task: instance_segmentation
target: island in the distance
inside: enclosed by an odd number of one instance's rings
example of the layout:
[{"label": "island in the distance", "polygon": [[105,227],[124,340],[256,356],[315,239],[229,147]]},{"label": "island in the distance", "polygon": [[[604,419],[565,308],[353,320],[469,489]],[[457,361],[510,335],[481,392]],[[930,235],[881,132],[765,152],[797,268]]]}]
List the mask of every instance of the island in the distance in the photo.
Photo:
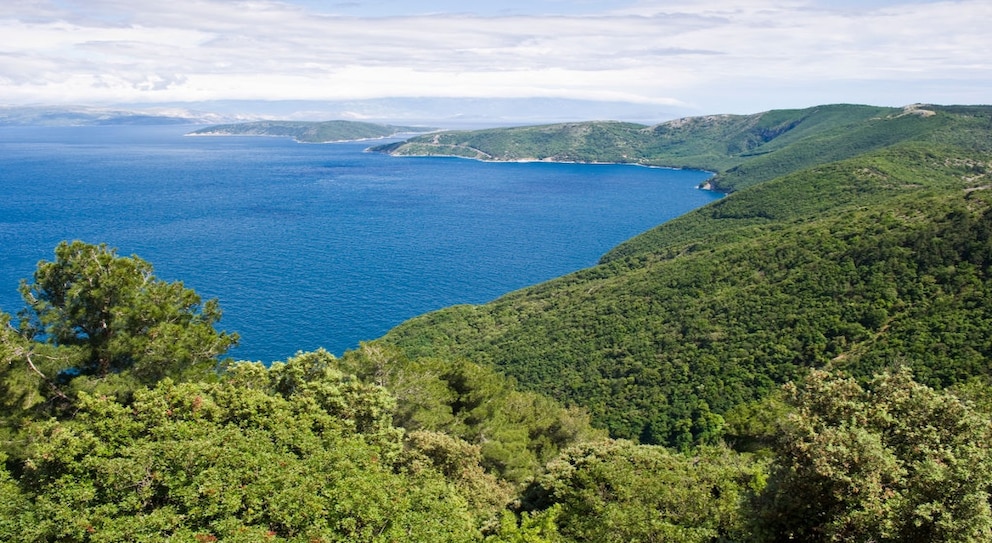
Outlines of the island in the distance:
[{"label": "island in the distance", "polygon": [[187,136],[266,136],[289,137],[300,143],[325,143],[385,138],[401,134],[416,134],[428,132],[434,129],[422,127],[398,126],[354,121],[335,120],[322,122],[292,121],[259,121],[209,126],[190,132]]}]

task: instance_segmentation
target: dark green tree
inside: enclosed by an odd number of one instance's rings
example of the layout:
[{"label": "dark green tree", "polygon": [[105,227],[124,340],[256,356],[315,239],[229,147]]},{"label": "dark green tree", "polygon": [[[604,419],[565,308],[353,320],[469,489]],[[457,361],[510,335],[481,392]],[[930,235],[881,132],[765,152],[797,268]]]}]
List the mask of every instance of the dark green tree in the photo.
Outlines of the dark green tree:
[{"label": "dark green tree", "polygon": [[992,480],[992,426],[988,417],[951,394],[938,392],[914,381],[907,369],[896,373],[877,376],[863,387],[854,380],[814,370],[801,385],[786,385],[787,400],[795,409],[784,424],[783,437],[778,446],[779,463],[761,502],[758,516],[767,541],[973,542],[992,540],[992,510],[988,499]]},{"label": "dark green tree", "polygon": [[167,376],[176,378],[213,369],[218,357],[237,342],[237,335],[215,330],[214,326],[222,316],[216,299],[204,301],[180,282],[167,282],[154,277],[152,265],[136,256],[122,257],[104,244],[95,245],[74,241],[60,243],[55,250],[55,261],[40,261],[31,284],[23,280],[19,290],[28,306],[21,313],[21,330],[24,335],[48,343],[82,350],[82,360],[75,369],[79,374],[100,377],[126,371],[139,382],[149,384]]},{"label": "dark green tree", "polygon": [[6,541],[29,540],[34,522],[32,515],[33,509],[31,504],[21,491],[16,481],[11,476],[5,466],[7,459],[6,454],[0,451],[0,541]]}]

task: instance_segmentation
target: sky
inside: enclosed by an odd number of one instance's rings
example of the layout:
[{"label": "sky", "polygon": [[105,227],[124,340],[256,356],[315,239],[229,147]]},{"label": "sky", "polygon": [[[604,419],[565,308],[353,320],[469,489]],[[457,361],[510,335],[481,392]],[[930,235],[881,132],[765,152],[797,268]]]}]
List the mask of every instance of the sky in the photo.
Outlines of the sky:
[{"label": "sky", "polygon": [[376,0],[347,2],[311,0],[173,0],[153,2],[126,0],[2,0],[0,7],[0,105],[75,104],[89,105],[283,101],[362,103],[371,100],[498,100],[508,103],[537,99],[544,109],[567,103],[621,104],[652,115],[746,113],[838,102],[898,106],[914,103],[992,104],[992,3],[987,0],[932,1],[924,0],[507,0]]}]

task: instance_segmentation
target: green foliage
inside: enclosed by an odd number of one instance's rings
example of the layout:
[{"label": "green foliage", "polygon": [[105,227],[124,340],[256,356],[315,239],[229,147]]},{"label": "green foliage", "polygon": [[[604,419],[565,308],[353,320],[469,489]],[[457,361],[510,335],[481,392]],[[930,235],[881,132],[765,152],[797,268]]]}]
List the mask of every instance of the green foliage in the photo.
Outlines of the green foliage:
[{"label": "green foliage", "polygon": [[444,475],[446,479],[458,489],[459,494],[465,497],[472,511],[478,516],[486,520],[493,518],[512,500],[513,488],[508,482],[486,472],[483,467],[485,461],[481,451],[481,447],[444,433],[419,430],[407,433],[404,442],[406,447],[404,463],[412,473],[418,473],[426,468],[430,468]]},{"label": "green foliage", "polygon": [[699,449],[690,454],[675,453],[661,447],[638,445],[625,441],[607,441],[576,446],[565,451],[547,466],[546,473],[534,483],[525,496],[525,506],[541,509],[553,505],[561,508],[556,518],[559,531],[569,541],[623,542],[696,542],[740,540],[748,534],[744,507],[750,496],[762,486],[765,476],[761,465],[725,449],[715,448]]},{"label": "green foliage", "polygon": [[480,447],[484,465],[491,471],[510,481],[519,482],[536,473],[539,468],[566,446],[603,437],[603,432],[592,429],[586,412],[576,408],[565,408],[540,394],[518,391],[516,383],[491,369],[462,359],[450,361],[431,357],[409,358],[396,348],[377,343],[365,343],[357,350],[348,352],[340,362],[342,369],[363,379],[385,387],[398,399],[395,414],[397,424],[409,430],[425,430],[445,433]]},{"label": "green foliage", "polygon": [[780,394],[773,393],[758,400],[737,405],[730,409],[724,416],[726,425],[724,431],[724,440],[727,445],[738,451],[768,454],[779,437],[780,423],[787,415],[789,411]]},{"label": "green foliage", "polygon": [[[0,312],[0,415],[6,423],[0,429],[0,440],[8,428],[26,412],[46,400],[41,387],[46,367],[39,369],[37,364],[34,347],[30,341],[20,336],[10,323],[10,316]],[[47,360],[47,356],[40,359]]]},{"label": "green foliage", "polygon": [[[259,364],[233,364],[220,382],[174,383],[166,378],[154,388],[136,390],[129,406],[110,398],[81,394],[78,409],[72,420],[29,423],[22,437],[28,442],[20,467],[20,485],[33,501],[34,528],[11,540],[38,541],[157,541],[173,538],[177,540],[290,541],[473,541],[482,538],[468,500],[431,465],[412,470],[398,430],[390,425],[391,398],[381,388],[356,382],[330,368],[331,355],[319,352],[301,355],[267,370]],[[473,457],[459,461],[470,471]]]},{"label": "green foliage", "polygon": [[908,370],[896,373],[877,376],[864,386],[825,372],[813,371],[801,385],[787,387],[787,399],[796,411],[786,419],[779,448],[780,462],[767,490],[759,518],[768,541],[802,540],[807,541],[977,542],[992,539],[992,509],[988,498],[992,480],[992,422],[952,395],[940,393],[913,381]]},{"label": "green foliage", "polygon": [[155,278],[151,264],[137,257],[119,257],[112,248],[75,241],[60,243],[55,251],[56,261],[39,263],[32,284],[22,282],[20,291],[28,307],[21,314],[22,334],[54,345],[80,349],[84,358],[76,368],[82,375],[103,378],[126,371],[137,382],[151,384],[164,377],[178,378],[192,374],[200,376],[215,369],[216,359],[238,340],[236,335],[217,332],[213,326],[222,316],[216,300],[202,301],[196,293],[179,282],[170,283]]},{"label": "green foliage", "polygon": [[0,541],[16,541],[22,539],[29,539],[24,536],[32,533],[34,524],[31,505],[22,492],[16,481],[12,478],[5,465],[7,459],[6,454],[0,451]]},{"label": "green foliage", "polygon": [[566,541],[559,533],[556,523],[561,511],[560,506],[556,505],[540,512],[526,512],[521,514],[519,518],[508,510],[503,513],[498,533],[485,537],[485,543],[558,543]]},{"label": "green foliage", "polygon": [[983,414],[992,417],[992,384],[988,375],[978,375],[957,383],[946,390],[967,402],[973,408]]},{"label": "green foliage", "polygon": [[253,136],[275,136],[292,137],[296,142],[313,143],[320,143],[381,138],[405,132],[423,132],[428,129],[417,127],[396,126],[372,123],[337,120],[322,122],[288,121],[261,121],[211,126],[193,131],[190,135],[230,135]]}]

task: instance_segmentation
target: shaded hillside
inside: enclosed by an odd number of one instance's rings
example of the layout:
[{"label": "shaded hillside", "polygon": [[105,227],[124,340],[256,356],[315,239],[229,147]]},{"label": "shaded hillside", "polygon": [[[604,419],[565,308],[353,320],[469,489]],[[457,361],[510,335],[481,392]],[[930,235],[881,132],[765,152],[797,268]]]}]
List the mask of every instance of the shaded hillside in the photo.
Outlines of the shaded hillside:
[{"label": "shaded hillside", "polygon": [[321,143],[381,138],[403,133],[422,132],[430,129],[413,127],[397,126],[360,122],[336,120],[321,122],[286,121],[261,121],[220,125],[212,126],[196,130],[188,134],[192,136],[267,136],[290,137],[300,143]]},{"label": "shaded hillside", "polygon": [[680,119],[653,126],[614,122],[592,122],[468,131],[455,131],[419,136],[406,141],[375,147],[375,151],[407,156],[445,155],[497,161],[535,160],[589,162],[612,162],[710,170],[718,173],[712,183],[715,188],[730,192],[801,168],[843,159],[908,140],[945,141],[955,136],[947,131],[952,126],[959,128],[969,119],[974,120],[976,130],[986,130],[979,113],[978,120],[964,109],[933,106],[909,106],[905,108],[889,108],[855,105],[827,105],[798,110],[775,110],[752,115],[717,115]]},{"label": "shaded hillside", "polygon": [[[454,307],[413,319],[390,332],[383,340],[400,346],[411,356],[464,357],[496,366],[530,388],[587,407],[614,435],[651,442],[685,445],[719,435],[722,414],[758,398],[812,367],[840,367],[864,376],[893,365],[910,364],[924,382],[942,387],[987,371],[992,345],[985,332],[992,323],[992,224],[988,108],[963,111],[905,115],[879,122],[901,127],[898,146],[864,139],[878,149],[844,160],[802,169],[736,193],[628,242],[607,255],[599,266],[511,294],[487,305]],[[803,137],[844,146],[847,140],[828,133]],[[849,151],[825,146],[817,156],[844,155]],[[788,143],[779,152],[798,148]]]}]

